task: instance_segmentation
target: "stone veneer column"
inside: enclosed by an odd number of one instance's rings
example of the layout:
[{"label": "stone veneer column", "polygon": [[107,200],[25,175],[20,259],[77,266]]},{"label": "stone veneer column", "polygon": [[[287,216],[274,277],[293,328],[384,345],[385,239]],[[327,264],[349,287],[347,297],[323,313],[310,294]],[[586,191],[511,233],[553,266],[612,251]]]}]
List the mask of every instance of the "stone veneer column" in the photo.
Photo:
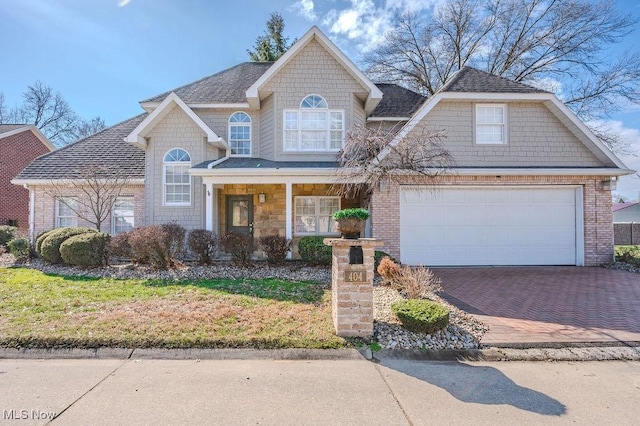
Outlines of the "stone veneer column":
[{"label": "stone veneer column", "polygon": [[[373,294],[374,260],[375,247],[382,246],[383,242],[373,239],[355,239],[325,238],[324,244],[332,246],[332,318],[337,335],[344,337],[371,337],[373,333]],[[349,264],[349,253],[352,246],[361,246],[363,251],[363,264]]]}]

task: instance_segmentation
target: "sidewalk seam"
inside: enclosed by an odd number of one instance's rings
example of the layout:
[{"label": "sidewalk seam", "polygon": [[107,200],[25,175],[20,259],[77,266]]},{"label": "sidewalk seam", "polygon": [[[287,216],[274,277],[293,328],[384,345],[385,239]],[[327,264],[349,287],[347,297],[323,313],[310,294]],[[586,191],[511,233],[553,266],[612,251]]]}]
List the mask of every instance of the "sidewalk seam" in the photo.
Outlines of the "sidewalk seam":
[{"label": "sidewalk seam", "polygon": [[395,394],[395,393],[382,373],[380,369],[380,365],[378,363],[374,363],[374,367],[378,373],[385,384],[391,395],[400,409],[403,415],[407,421],[409,426],[413,426],[413,423],[409,417],[406,411]]}]

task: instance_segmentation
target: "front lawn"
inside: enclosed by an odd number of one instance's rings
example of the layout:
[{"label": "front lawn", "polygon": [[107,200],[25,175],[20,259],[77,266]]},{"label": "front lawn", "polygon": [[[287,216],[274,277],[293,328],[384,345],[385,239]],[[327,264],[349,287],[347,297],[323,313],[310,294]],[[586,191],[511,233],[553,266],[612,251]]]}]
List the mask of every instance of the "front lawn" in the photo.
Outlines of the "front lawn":
[{"label": "front lawn", "polygon": [[148,347],[186,348],[191,347],[312,348],[336,348],[348,346],[348,342],[334,334],[331,316],[330,292],[321,284],[309,282],[294,282],[272,279],[217,279],[190,281],[171,281],[136,279],[116,279],[53,275],[27,268],[0,268],[0,346],[9,347]]}]

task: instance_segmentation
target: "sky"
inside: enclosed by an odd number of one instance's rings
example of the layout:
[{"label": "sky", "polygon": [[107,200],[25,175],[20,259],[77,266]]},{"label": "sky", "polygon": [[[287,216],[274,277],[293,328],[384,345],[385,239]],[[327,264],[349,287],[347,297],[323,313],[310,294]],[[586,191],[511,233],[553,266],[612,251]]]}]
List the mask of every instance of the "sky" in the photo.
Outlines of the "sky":
[{"label": "sky", "polygon": [[[138,102],[248,60],[247,50],[253,46],[256,37],[262,34],[271,13],[277,11],[284,16],[285,34],[292,39],[302,36],[312,25],[316,25],[326,34],[357,64],[361,55],[381,40],[385,31],[391,28],[394,14],[432,7],[438,0],[98,0],[0,0],[0,38],[2,47],[0,73],[0,92],[4,93],[6,107],[13,107],[20,103],[25,88],[38,80],[60,92],[76,113],[85,118],[101,116],[109,126],[143,112]],[[640,106],[628,106],[605,123],[622,135],[629,144],[629,154],[620,156],[628,167],[640,171]],[[617,193],[631,200],[640,198],[640,178],[626,177],[619,180]],[[616,0],[614,4],[631,14],[640,16],[640,0]],[[623,47],[636,49],[640,34],[640,27],[626,38]]]}]

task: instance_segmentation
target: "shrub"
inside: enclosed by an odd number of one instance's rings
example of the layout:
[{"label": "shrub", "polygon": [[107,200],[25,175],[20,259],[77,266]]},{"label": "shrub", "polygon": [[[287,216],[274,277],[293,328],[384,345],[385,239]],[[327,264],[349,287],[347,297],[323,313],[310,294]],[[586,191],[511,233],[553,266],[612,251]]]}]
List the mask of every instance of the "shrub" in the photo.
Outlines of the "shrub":
[{"label": "shrub", "polygon": [[267,236],[263,236],[259,238],[259,246],[266,253],[268,263],[274,265],[282,264],[285,261],[287,253],[291,249],[292,241],[283,236],[275,235],[271,235]]},{"label": "shrub", "polygon": [[222,236],[220,240],[221,248],[226,252],[231,254],[233,263],[239,266],[248,266],[251,262],[251,255],[254,249],[253,238],[249,235],[237,233],[227,233]]},{"label": "shrub", "polygon": [[13,239],[17,228],[13,226],[3,225],[1,226],[0,227],[0,246],[4,246]]},{"label": "shrub", "polygon": [[410,299],[392,303],[392,310],[407,330],[420,333],[430,334],[446,327],[449,322],[449,311],[442,305],[429,300],[424,300]]},{"label": "shrub", "polygon": [[53,264],[62,263],[63,259],[60,253],[60,245],[70,237],[81,234],[88,233],[96,233],[96,229],[84,228],[78,228],[67,227],[63,228],[58,228],[48,232],[41,244],[40,255],[48,262]]},{"label": "shrub", "polygon": [[363,220],[363,221],[368,219],[370,215],[369,211],[363,208],[351,208],[349,209],[345,209],[337,211],[332,215],[335,220],[350,219]]},{"label": "shrub", "polygon": [[196,255],[198,264],[203,265],[207,265],[211,263],[213,259],[217,245],[217,235],[212,231],[201,229],[190,230],[187,236],[187,244],[191,251]]},{"label": "shrub", "polygon": [[68,238],[60,245],[60,253],[63,260],[66,264],[86,268],[104,266],[107,262],[107,248],[110,237],[108,234],[100,232],[94,232],[75,235]]},{"label": "shrub", "polygon": [[133,255],[131,247],[129,240],[132,234],[136,230],[130,230],[132,231],[123,232],[119,234],[112,236],[109,241],[107,248],[107,252],[109,256],[121,257],[130,259],[130,260],[134,261]]},{"label": "shrub", "polygon": [[377,269],[382,259],[386,257],[393,261],[397,263],[395,259],[385,252],[376,250],[374,253],[374,267],[377,271]]},{"label": "shrub", "polygon": [[401,267],[388,257],[383,257],[376,269],[377,273],[382,277],[386,284],[390,284],[390,283],[398,278],[401,273]]},{"label": "shrub", "polygon": [[13,254],[18,261],[23,261],[29,259],[31,253],[31,249],[30,244],[28,239],[23,237],[19,237],[21,238],[16,238],[8,242],[7,245],[10,253]]},{"label": "shrub", "polygon": [[615,260],[618,262],[622,262],[634,265],[640,266],[640,246],[627,246],[623,247],[615,247]]},{"label": "shrub", "polygon": [[325,237],[319,236],[308,236],[300,239],[298,246],[300,256],[303,261],[312,265],[331,265],[332,261],[332,247],[324,244],[323,241]]},{"label": "shrub", "polygon": [[44,231],[39,234],[36,238],[35,243],[35,251],[38,256],[42,256],[41,253],[41,247],[43,242],[46,238],[50,232],[57,230],[55,229],[51,229],[53,230]]},{"label": "shrub", "polygon": [[185,229],[176,224],[164,224],[133,229],[128,239],[131,249],[132,259],[138,263],[149,264],[159,269],[168,269],[176,265],[178,256],[183,252]]}]

